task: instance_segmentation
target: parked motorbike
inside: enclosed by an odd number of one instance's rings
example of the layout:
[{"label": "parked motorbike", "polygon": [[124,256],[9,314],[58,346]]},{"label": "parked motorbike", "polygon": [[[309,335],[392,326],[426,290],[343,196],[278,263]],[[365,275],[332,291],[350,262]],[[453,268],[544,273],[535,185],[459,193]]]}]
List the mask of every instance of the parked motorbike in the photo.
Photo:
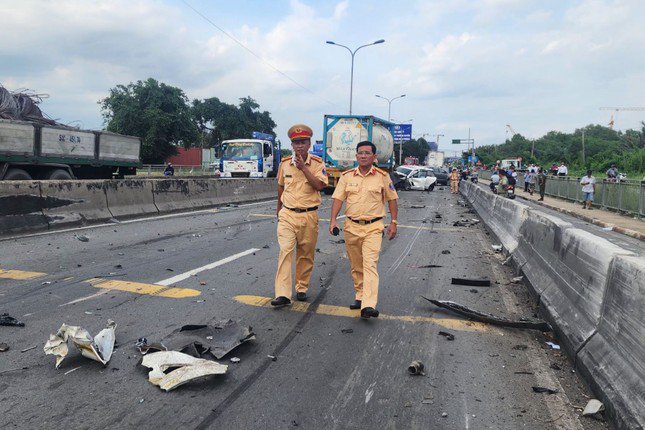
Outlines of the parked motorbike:
[{"label": "parked motorbike", "polygon": [[510,199],[515,199],[515,190],[514,192],[515,187],[512,185],[507,185],[506,190],[506,197]]}]

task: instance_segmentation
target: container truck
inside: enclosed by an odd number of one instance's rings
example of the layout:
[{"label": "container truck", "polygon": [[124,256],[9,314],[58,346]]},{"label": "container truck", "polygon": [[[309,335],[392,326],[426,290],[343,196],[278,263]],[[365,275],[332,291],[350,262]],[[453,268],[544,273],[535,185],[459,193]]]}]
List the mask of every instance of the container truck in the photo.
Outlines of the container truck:
[{"label": "container truck", "polygon": [[356,167],[356,145],[360,142],[366,140],[373,142],[376,147],[377,163],[378,167],[389,171],[393,169],[394,161],[393,153],[394,141],[392,131],[394,123],[372,116],[346,115],[325,115],[323,127],[323,158],[329,178],[329,186],[324,191],[328,194],[333,191],[343,171]]},{"label": "container truck", "polygon": [[444,164],[445,155],[444,152],[436,151],[429,151],[426,160],[426,165],[430,167],[439,168],[437,167],[442,167]]},{"label": "container truck", "polygon": [[227,140],[222,142],[222,154],[219,168],[221,178],[257,178],[276,177],[280,161],[280,144],[275,142],[274,136],[265,133],[253,132],[253,139],[239,139]]},{"label": "container truck", "polygon": [[92,131],[56,125],[45,125],[32,122],[0,119],[0,180],[16,180],[103,179],[122,178],[126,175],[135,175],[137,167],[141,166],[140,156],[141,144],[140,138],[103,131]]}]

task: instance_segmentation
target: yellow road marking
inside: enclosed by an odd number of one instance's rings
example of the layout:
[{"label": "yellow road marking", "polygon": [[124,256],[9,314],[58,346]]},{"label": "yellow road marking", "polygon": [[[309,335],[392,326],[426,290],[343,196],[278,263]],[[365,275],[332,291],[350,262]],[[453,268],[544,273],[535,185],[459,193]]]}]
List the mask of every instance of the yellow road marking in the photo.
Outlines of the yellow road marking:
[{"label": "yellow road marking", "polygon": [[[491,328],[488,324],[459,319],[439,318],[415,316],[401,316],[387,315],[381,313],[378,318],[385,320],[393,320],[414,323],[431,323],[439,325],[449,329],[473,332],[485,332],[499,334],[500,332],[496,329]],[[316,314],[343,317],[360,318],[360,310],[351,310],[347,307],[320,304],[316,310]],[[252,306],[270,308],[270,304],[271,298],[251,295],[239,295],[234,297],[235,301]],[[292,305],[288,307],[291,311],[300,312],[307,312],[311,304],[304,302],[292,302]]]},{"label": "yellow road marking", "polygon": [[24,271],[16,270],[6,270],[0,269],[0,278],[19,280],[28,280],[37,278],[46,275],[45,273]]},{"label": "yellow road marking", "polygon": [[201,292],[197,290],[184,288],[169,287],[151,284],[142,283],[120,280],[109,280],[98,278],[93,278],[86,281],[95,287],[103,289],[124,291],[133,293],[149,295],[170,298],[183,298],[199,296]]},{"label": "yellow road marking", "polygon": [[[418,229],[423,230],[437,231],[460,232],[464,229],[452,228],[448,228],[426,227],[419,226],[403,225],[398,225],[398,228]],[[276,218],[276,214],[249,214],[250,216],[261,217],[267,217]],[[319,221],[324,221],[329,223],[330,219],[323,218],[319,218]]]}]

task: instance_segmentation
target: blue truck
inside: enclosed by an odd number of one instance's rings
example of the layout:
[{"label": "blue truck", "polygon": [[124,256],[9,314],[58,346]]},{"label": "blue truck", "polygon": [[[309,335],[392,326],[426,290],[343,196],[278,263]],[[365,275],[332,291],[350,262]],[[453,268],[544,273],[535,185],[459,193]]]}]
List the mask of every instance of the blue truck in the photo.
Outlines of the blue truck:
[{"label": "blue truck", "polygon": [[222,154],[219,164],[219,169],[220,177],[227,178],[259,178],[276,177],[281,158],[280,145],[271,134],[256,132],[252,132],[252,139],[239,139],[227,140],[222,142]]}]

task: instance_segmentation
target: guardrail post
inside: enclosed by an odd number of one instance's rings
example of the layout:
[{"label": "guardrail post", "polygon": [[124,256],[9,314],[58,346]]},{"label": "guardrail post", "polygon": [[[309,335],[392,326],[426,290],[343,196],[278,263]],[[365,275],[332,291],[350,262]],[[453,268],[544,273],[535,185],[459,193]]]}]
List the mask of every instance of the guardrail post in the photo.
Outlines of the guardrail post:
[{"label": "guardrail post", "polygon": [[645,216],[645,212],[644,208],[645,202],[645,181],[641,181],[640,183],[639,202],[639,218],[642,220]]},{"label": "guardrail post", "polygon": [[624,185],[619,182],[618,183],[618,210],[620,211],[624,211],[623,205],[623,201]]},{"label": "guardrail post", "polygon": [[601,208],[605,209],[604,208],[606,207],[607,189],[608,188],[606,180],[605,182],[604,180],[602,184],[601,199]]}]

